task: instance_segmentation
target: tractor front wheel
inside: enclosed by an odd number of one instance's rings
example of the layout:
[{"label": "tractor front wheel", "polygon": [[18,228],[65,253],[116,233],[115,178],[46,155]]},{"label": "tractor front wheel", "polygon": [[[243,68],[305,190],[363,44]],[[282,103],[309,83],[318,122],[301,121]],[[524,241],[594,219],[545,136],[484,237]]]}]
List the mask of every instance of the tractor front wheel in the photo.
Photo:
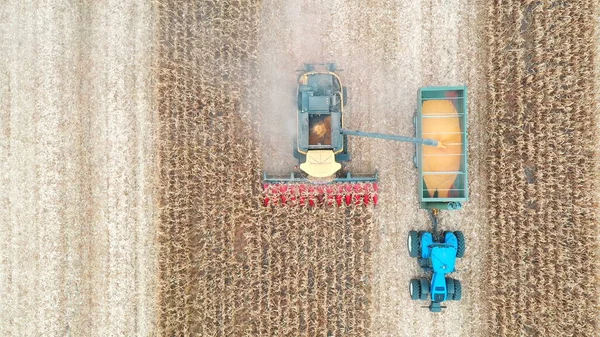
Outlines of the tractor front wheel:
[{"label": "tractor front wheel", "polygon": [[454,231],[454,235],[456,236],[457,240],[457,253],[455,257],[460,258],[464,257],[466,247],[465,245],[465,241],[464,234],[460,231]]},{"label": "tractor front wheel", "polygon": [[446,292],[447,294],[446,299],[448,300],[452,300],[455,290],[455,281],[453,278],[447,277],[445,278],[446,284]]},{"label": "tractor front wheel", "polygon": [[462,286],[460,281],[458,280],[454,280],[454,293],[452,299],[452,300],[456,301],[460,301],[462,298]]},{"label": "tractor front wheel", "polygon": [[420,239],[417,231],[412,230],[408,232],[407,242],[408,252],[410,257],[418,257],[420,252]]},{"label": "tractor front wheel", "polygon": [[419,279],[420,284],[421,294],[420,299],[423,300],[427,300],[429,296],[430,292],[430,280],[429,280],[426,278],[423,277]]},{"label": "tractor front wheel", "polygon": [[409,288],[409,292],[412,300],[418,300],[420,299],[422,294],[421,289],[420,280],[418,279],[413,279],[410,281]]}]

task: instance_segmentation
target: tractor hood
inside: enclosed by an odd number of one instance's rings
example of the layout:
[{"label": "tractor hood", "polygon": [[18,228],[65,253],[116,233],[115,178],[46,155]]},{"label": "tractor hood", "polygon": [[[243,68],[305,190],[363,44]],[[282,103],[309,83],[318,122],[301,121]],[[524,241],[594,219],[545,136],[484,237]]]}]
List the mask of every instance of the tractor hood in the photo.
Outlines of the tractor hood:
[{"label": "tractor hood", "polygon": [[445,274],[451,273],[455,270],[456,248],[451,246],[442,244],[437,246],[433,247],[431,251],[431,260],[433,271]]}]

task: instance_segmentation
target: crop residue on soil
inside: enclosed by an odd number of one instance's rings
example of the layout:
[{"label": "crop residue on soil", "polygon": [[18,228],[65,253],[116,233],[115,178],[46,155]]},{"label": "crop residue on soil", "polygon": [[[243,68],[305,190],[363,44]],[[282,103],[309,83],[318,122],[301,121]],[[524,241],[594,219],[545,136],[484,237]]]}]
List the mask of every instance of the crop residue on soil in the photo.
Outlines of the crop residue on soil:
[{"label": "crop residue on soil", "polygon": [[43,1],[2,1],[0,8],[0,156],[0,336],[149,336],[155,334],[155,278],[153,184],[155,162],[153,130],[154,115],[151,77],[154,15],[151,2],[139,0],[115,1]]}]

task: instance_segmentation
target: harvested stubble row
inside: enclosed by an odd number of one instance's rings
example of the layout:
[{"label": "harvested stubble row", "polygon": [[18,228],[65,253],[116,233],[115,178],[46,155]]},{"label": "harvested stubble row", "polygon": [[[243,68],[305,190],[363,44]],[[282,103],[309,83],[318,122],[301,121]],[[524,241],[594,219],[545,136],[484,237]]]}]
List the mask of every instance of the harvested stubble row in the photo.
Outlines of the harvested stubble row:
[{"label": "harvested stubble row", "polygon": [[160,168],[159,197],[159,335],[259,336],[311,336],[320,335],[367,336],[370,325],[369,309],[370,289],[368,276],[371,268],[372,209],[354,206],[302,208],[298,207],[262,207],[259,150],[251,133],[254,128],[246,121],[257,109],[248,98],[256,94],[255,75],[259,2],[249,2],[242,6],[236,1],[192,2],[164,1],[158,3],[159,28],[158,32],[156,77],[159,117],[159,162]]},{"label": "harvested stubble row", "polygon": [[488,251],[489,271],[488,278],[490,321],[488,334],[542,336],[596,336],[599,330],[598,271],[598,236],[597,200],[593,200],[597,188],[594,115],[597,111],[594,99],[594,30],[597,1],[538,2],[494,2],[490,4],[488,34],[490,61],[489,65],[488,158],[491,241]]}]

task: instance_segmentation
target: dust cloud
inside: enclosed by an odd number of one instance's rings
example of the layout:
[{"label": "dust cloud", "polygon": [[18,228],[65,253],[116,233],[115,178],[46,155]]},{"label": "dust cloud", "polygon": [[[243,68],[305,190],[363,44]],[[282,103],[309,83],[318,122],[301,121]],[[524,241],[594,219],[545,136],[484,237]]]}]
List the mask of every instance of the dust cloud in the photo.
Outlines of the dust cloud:
[{"label": "dust cloud", "polygon": [[314,6],[306,3],[299,5],[294,1],[285,1],[277,5],[268,3],[263,4],[260,20],[259,57],[258,61],[260,72],[259,71],[260,94],[256,97],[249,98],[258,100],[256,105],[259,109],[259,126],[263,166],[263,170],[270,174],[289,174],[298,161],[293,157],[293,149],[295,145],[297,116],[297,80],[304,63],[323,63],[331,61],[323,56],[323,45],[325,38],[321,27],[327,23],[323,14],[322,6]]}]

